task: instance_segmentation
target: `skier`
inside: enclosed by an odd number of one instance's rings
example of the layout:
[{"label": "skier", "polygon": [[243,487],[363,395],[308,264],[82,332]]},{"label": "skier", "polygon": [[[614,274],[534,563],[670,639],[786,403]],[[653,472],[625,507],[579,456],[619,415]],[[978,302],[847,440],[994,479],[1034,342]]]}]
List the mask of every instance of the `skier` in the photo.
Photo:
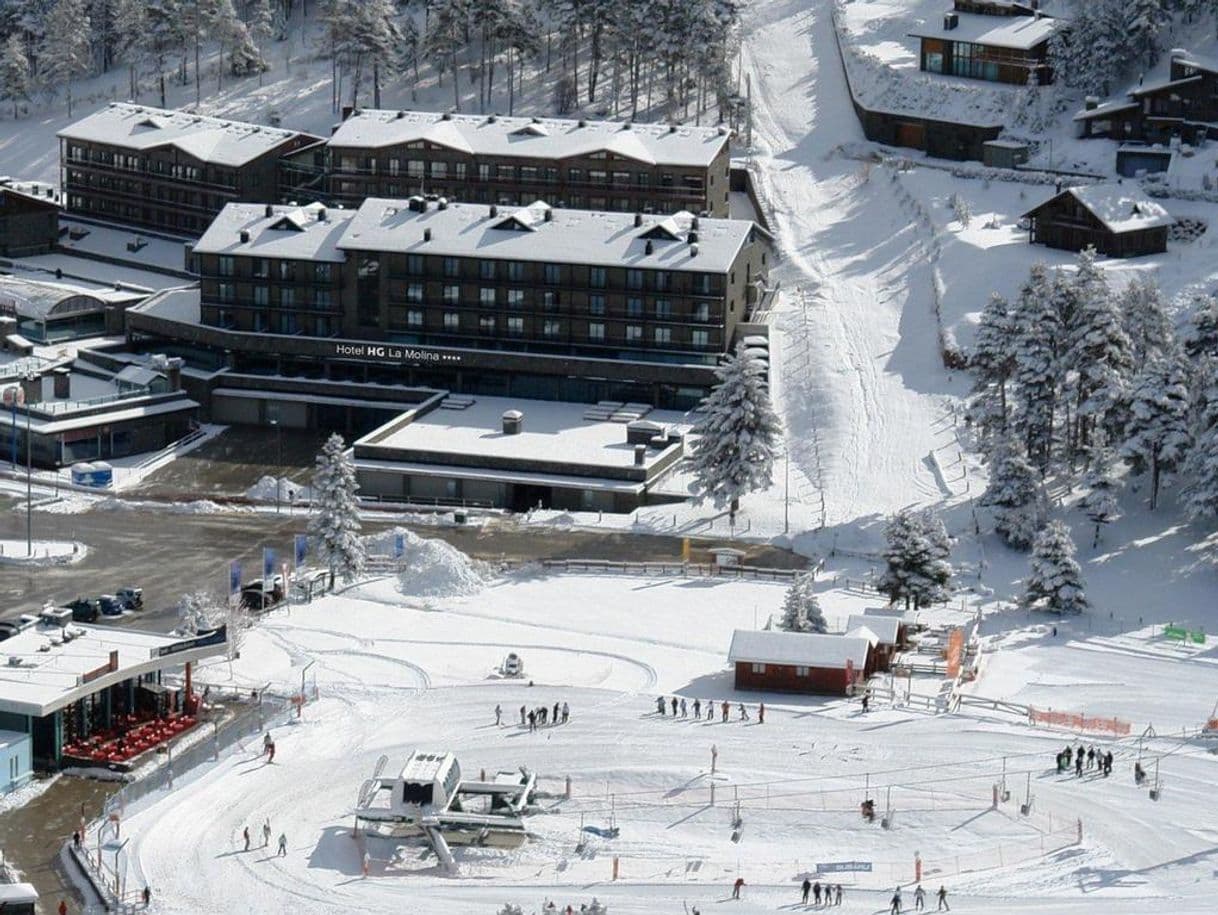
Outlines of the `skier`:
[{"label": "skier", "polygon": [[759,723],[763,724],[765,719],[765,709],[764,702],[759,703],[758,718]]},{"label": "skier", "polygon": [[526,724],[526,706],[522,705],[520,708],[520,723],[523,728]]},{"label": "skier", "polygon": [[835,888],[835,901],[834,905],[839,906],[842,904],[843,888],[842,884],[837,884]]},{"label": "skier", "polygon": [[922,911],[924,907],[925,897],[924,891],[920,884],[918,884],[915,890],[915,911]]},{"label": "skier", "polygon": [[1073,750],[1071,746],[1067,745],[1063,751],[1065,763],[1065,768],[1070,768],[1072,763]]},{"label": "skier", "polygon": [[269,844],[271,833],[271,828],[269,823],[269,819],[264,821],[262,830],[263,836],[263,847],[269,846]]},{"label": "skier", "polygon": [[61,899],[57,910],[59,915],[67,915],[68,909],[67,905],[65,900]]},{"label": "skier", "polygon": [[557,725],[559,722],[560,709],[561,709],[560,703],[556,701],[554,704],[552,712],[551,723]]},{"label": "skier", "polygon": [[818,880],[813,886],[813,896],[815,905],[819,906],[821,902],[821,898],[822,888]]},{"label": "skier", "polygon": [[1075,767],[1076,777],[1081,777],[1085,760],[1085,755],[1081,752],[1075,756]]},{"label": "skier", "polygon": [[1059,774],[1063,768],[1063,755],[1062,751],[1058,751],[1056,755],[1056,770]]},{"label": "skier", "polygon": [[672,711],[672,715],[674,718],[677,716],[679,701],[678,703],[678,699],[675,695],[671,701]]},{"label": "skier", "polygon": [[1140,786],[1144,781],[1146,776],[1145,771],[1139,762],[1135,762],[1134,771],[1135,785]]},{"label": "skier", "polygon": [[662,716],[666,715],[666,705],[664,697],[657,697],[657,709],[658,713]]},{"label": "skier", "polygon": [[498,703],[495,707],[495,716],[496,720],[495,723],[497,727],[501,726],[502,711],[501,707]]},{"label": "skier", "polygon": [[569,707],[568,703],[564,701],[562,705],[562,723],[565,724],[569,721]]},{"label": "skier", "polygon": [[725,699],[722,703],[722,722],[726,723],[728,720],[730,711],[730,707],[728,702]]},{"label": "skier", "polygon": [[808,902],[809,896],[812,884],[806,877],[802,884],[802,902],[805,906]]},{"label": "skier", "polygon": [[263,753],[267,754],[273,744],[273,740],[268,730],[265,734],[263,740]]},{"label": "skier", "polygon": [[732,899],[741,899],[741,891],[745,882],[742,877],[737,877],[733,885]]},{"label": "skier", "polygon": [[81,846],[82,838],[80,831],[76,830],[73,834],[73,843],[78,850]]},{"label": "skier", "polygon": [[714,700],[709,700],[707,704],[707,720],[709,721],[713,720],[714,714]]},{"label": "skier", "polygon": [[1111,772],[1113,764],[1113,754],[1109,750],[1104,757],[1104,773],[1105,777],[1109,776]]},{"label": "skier", "polygon": [[146,908],[150,905],[151,895],[151,888],[146,884],[141,893],[143,903]]},{"label": "skier", "polygon": [[868,712],[869,702],[869,694],[865,692],[862,697],[861,702],[862,711],[864,714]]},{"label": "skier", "polygon": [[938,900],[938,907],[937,911],[951,911],[950,906],[947,902],[947,893],[945,886],[941,886],[937,894]]},{"label": "skier", "polygon": [[1089,772],[1093,768],[1095,760],[1095,748],[1093,746],[1088,750],[1086,767]]},{"label": "skier", "polygon": [[285,833],[281,833],[278,839],[278,847],[277,856],[287,856],[287,841]]},{"label": "skier", "polygon": [[902,902],[900,888],[898,885],[891,899],[890,915],[900,915],[902,908]]},{"label": "skier", "polygon": [[275,744],[273,741],[269,744],[268,753],[268,758],[267,760],[268,764],[273,763],[275,754]]},{"label": "skier", "polygon": [[680,701],[680,706],[681,716],[683,719],[688,717],[688,708],[686,699],[683,697]]},{"label": "skier", "polygon": [[248,852],[250,849],[250,834],[248,826],[243,827],[244,851]]},{"label": "skier", "polygon": [[547,718],[548,712],[547,707],[543,705],[538,708],[537,717],[539,726],[545,726],[547,722]]},{"label": "skier", "polygon": [[528,711],[528,727],[530,732],[536,731],[536,713],[533,711]]},{"label": "skier", "polygon": [[700,699],[696,698],[694,701],[693,706],[694,715],[695,719],[701,719],[701,706]]},{"label": "skier", "polygon": [[370,853],[365,849],[362,859],[362,875],[364,879],[368,878],[370,862]]},{"label": "skier", "polygon": [[739,719],[745,721],[750,720],[749,716],[745,707],[743,703],[739,703]]}]

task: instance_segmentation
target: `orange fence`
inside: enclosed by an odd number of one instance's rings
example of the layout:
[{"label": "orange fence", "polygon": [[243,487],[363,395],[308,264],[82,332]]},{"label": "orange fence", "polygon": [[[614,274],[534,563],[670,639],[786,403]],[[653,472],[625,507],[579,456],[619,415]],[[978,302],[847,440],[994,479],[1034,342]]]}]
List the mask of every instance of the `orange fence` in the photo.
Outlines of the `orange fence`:
[{"label": "orange fence", "polygon": [[1107,718],[1083,715],[1074,713],[1039,710],[1029,707],[1029,718],[1032,723],[1063,727],[1071,730],[1100,732],[1120,736],[1130,735],[1131,723],[1115,718]]},{"label": "orange fence", "polygon": [[964,633],[962,628],[957,627],[952,630],[949,636],[945,656],[947,663],[947,677],[952,680],[959,676],[963,655]]}]

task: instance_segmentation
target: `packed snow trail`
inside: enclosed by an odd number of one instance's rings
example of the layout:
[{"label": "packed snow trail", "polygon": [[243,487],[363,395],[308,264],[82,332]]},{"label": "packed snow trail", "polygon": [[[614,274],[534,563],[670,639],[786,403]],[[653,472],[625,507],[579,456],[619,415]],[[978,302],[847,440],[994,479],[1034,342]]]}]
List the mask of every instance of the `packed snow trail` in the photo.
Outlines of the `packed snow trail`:
[{"label": "packed snow trail", "polygon": [[[835,45],[830,4],[821,1],[809,6],[776,0],[759,0],[748,7],[742,62],[752,80],[754,152],[763,200],[770,206],[783,261],[773,272],[785,293],[776,317],[784,345],[782,407],[798,465],[812,480],[820,480],[826,499],[826,525],[833,529],[868,518],[876,520],[910,503],[933,504],[964,495],[964,484],[940,473],[932,451],[951,461],[956,455],[950,413],[952,384],[939,359],[935,320],[930,301],[930,274],[916,230],[905,217],[884,173],[842,155],[840,145],[863,140],[851,103]],[[819,437],[819,469],[811,440],[814,427]]]}]

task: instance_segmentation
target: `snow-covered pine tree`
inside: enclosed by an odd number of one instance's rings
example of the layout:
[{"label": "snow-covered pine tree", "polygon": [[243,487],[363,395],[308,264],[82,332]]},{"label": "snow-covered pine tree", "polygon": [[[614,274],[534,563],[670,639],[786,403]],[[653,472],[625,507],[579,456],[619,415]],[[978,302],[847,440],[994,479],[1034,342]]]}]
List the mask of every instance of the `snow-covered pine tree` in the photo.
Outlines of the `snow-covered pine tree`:
[{"label": "snow-covered pine tree", "polygon": [[1036,536],[1029,563],[1029,573],[1024,583],[1024,605],[1030,609],[1037,609],[1060,614],[1079,613],[1089,608],[1081,567],[1075,558],[1075,546],[1069,529],[1063,521],[1055,520],[1046,525]]},{"label": "snow-covered pine tree", "polygon": [[750,350],[741,347],[716,369],[718,383],[699,406],[702,416],[693,431],[697,436],[688,459],[694,478],[694,493],[699,502],[710,499],[716,507],[728,506],[733,524],[741,497],[771,485],[773,464],[781,436],[781,422],[773,409],[764,377],[765,367]]},{"label": "snow-covered pine tree", "polygon": [[980,431],[983,447],[988,447],[994,436],[1006,433],[1008,421],[1008,388],[1015,370],[1016,323],[1013,310],[1005,298],[994,292],[990,297],[981,315],[969,364],[974,373],[974,384],[969,405],[970,418]]},{"label": "snow-covered pine tree", "polygon": [[1102,527],[1118,519],[1120,515],[1118,496],[1120,484],[1113,470],[1114,458],[1110,449],[1100,446],[1092,449],[1090,465],[1081,482],[1086,491],[1079,503],[1079,508],[1094,526],[1092,550],[1098,547]]},{"label": "snow-covered pine tree", "polygon": [[1013,320],[1015,329],[1014,372],[1018,395],[1018,408],[1012,412],[1011,426],[1022,442],[1029,460],[1043,472],[1047,470],[1053,455],[1055,421],[1060,383],[1059,347],[1063,344],[1062,310],[1056,286],[1044,264],[1036,264],[1031,268],[1029,278],[1022,288],[1014,305]]},{"label": "snow-covered pine tree", "polygon": [[1152,67],[1157,60],[1161,51],[1159,36],[1170,22],[1170,13],[1164,0],[1123,0],[1126,13],[1126,29],[1125,36],[1130,58],[1140,57],[1143,66],[1147,68]]},{"label": "snow-covered pine tree", "polygon": [[206,590],[199,590],[185,593],[180,599],[177,606],[180,629],[192,635],[208,631],[218,625],[223,614],[223,601],[214,594]]},{"label": "snow-covered pine tree", "polygon": [[155,68],[159,89],[159,105],[163,108],[167,107],[166,71],[170,54],[177,50],[184,50],[187,34],[183,14],[183,0],[144,0],[144,30],[140,33],[142,46]]},{"label": "snow-covered pine tree", "polygon": [[1135,473],[1149,473],[1151,478],[1150,509],[1156,509],[1162,474],[1175,471],[1187,455],[1189,444],[1189,397],[1186,368],[1178,351],[1174,351],[1149,359],[1133,380],[1129,417],[1126,427],[1126,439],[1121,453]]},{"label": "snow-covered pine tree", "polygon": [[469,22],[468,0],[433,0],[429,8],[426,30],[423,41],[423,53],[436,69],[439,83],[447,70],[451,74],[453,82],[454,108],[460,111],[459,69],[457,63],[457,54],[465,44],[465,37]]},{"label": "snow-covered pine tree", "polygon": [[391,75],[396,58],[397,44],[399,37],[396,30],[396,10],[393,0],[361,0],[355,7],[354,68],[352,79],[352,106],[358,106],[358,96],[364,73],[371,72],[373,84],[373,104],[377,109],[381,106],[381,78]]},{"label": "snow-covered pine tree", "polygon": [[1123,328],[1122,315],[1096,262],[1096,249],[1089,247],[1078,255],[1078,268],[1073,281],[1074,306],[1067,344],[1065,362],[1073,370],[1075,402],[1075,432],[1071,453],[1087,447],[1093,430],[1113,431],[1118,422],[1117,409],[1124,399],[1133,367],[1129,340]]},{"label": "snow-covered pine tree", "polygon": [[1184,491],[1186,511],[1193,520],[1218,518],[1218,354],[1201,358],[1192,376],[1193,396],[1193,421],[1192,444],[1184,465],[1188,481]]},{"label": "snow-covered pine tree", "polygon": [[72,103],[71,84],[73,79],[86,73],[92,65],[90,37],[90,21],[84,0],[56,0],[46,14],[43,26],[43,38],[39,50],[39,69],[41,77],[49,86],[63,86],[66,92],[68,116],[72,117]]},{"label": "snow-covered pine tree", "polygon": [[333,588],[336,574],[348,582],[362,575],[365,562],[365,548],[359,534],[361,528],[356,494],[358,490],[354,466],[341,436],[333,433],[327,440],[317,458],[312,483],[313,514],[309,523],[309,531],[316,544],[318,560],[328,567],[330,575],[329,587]]},{"label": "snow-covered pine tree", "polygon": [[14,120],[18,117],[20,100],[28,98],[31,85],[31,68],[20,33],[12,32],[0,48],[0,96],[12,102]]},{"label": "snow-covered pine tree", "polygon": [[1193,301],[1187,328],[1184,334],[1184,349],[1187,355],[1192,358],[1218,354],[1218,296],[1208,295],[1197,295]]},{"label": "snow-covered pine tree", "polygon": [[229,63],[232,75],[239,77],[258,73],[261,81],[261,75],[267,68],[261,49],[255,40],[252,32],[246,24],[238,21],[234,24],[231,40],[231,48]]},{"label": "snow-covered pine tree", "polygon": [[144,0],[116,0],[113,12],[115,25],[116,41],[115,53],[119,59],[125,61],[128,66],[129,88],[129,97],[136,101],[139,97],[139,86],[138,73],[142,59],[147,51],[145,34],[147,20]]},{"label": "snow-covered pine tree", "polygon": [[257,48],[262,65],[258,70],[259,78],[259,85],[263,86],[263,74],[270,69],[269,45],[277,33],[275,14],[270,0],[257,0],[251,8],[248,26],[249,35],[253,45]]},{"label": "snow-covered pine tree", "polygon": [[1135,365],[1140,365],[1153,354],[1162,353],[1171,346],[1173,337],[1172,323],[1166,314],[1158,285],[1153,278],[1136,275],[1127,285],[1119,296],[1120,309],[1125,332],[1130,341],[1132,357]]},{"label": "snow-covered pine tree", "polygon": [[780,628],[790,632],[804,632],[823,633],[827,631],[827,625],[814,590],[814,575],[810,572],[800,572],[794,576],[784,598],[783,611]]},{"label": "snow-covered pine tree", "polygon": [[996,531],[1009,546],[1018,549],[1028,549],[1042,524],[1043,510],[1039,475],[1017,444],[1008,441],[997,452],[991,462],[989,484],[979,502],[992,509]]},{"label": "snow-covered pine tree", "polygon": [[892,604],[902,601],[906,607],[915,609],[946,600],[950,593],[948,587],[952,572],[948,557],[950,553],[950,542],[941,521],[927,512],[917,512],[907,509],[893,515],[885,529],[885,555],[886,567],[876,584],[877,590],[884,594]]}]

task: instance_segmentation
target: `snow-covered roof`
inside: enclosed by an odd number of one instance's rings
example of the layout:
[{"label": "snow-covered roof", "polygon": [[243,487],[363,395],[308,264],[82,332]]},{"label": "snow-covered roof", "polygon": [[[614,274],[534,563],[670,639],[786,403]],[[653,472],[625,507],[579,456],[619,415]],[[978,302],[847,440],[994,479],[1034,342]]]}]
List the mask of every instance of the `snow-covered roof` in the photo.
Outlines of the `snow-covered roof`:
[{"label": "snow-covered roof", "polygon": [[1129,96],[1138,97],[1154,94],[1167,89],[1171,89],[1200,82],[1202,78],[1199,74],[1177,79],[1165,79],[1154,81],[1140,85],[1129,92]]},{"label": "snow-covered roof", "polygon": [[[78,634],[65,643],[61,627],[42,624],[17,633],[4,641],[0,657],[0,711],[42,717],[84,696],[138,675],[172,667],[226,651],[225,641],[196,646],[195,640],[131,629],[71,623],[67,629]],[[117,652],[117,666],[110,667],[111,652]]]},{"label": "snow-covered roof", "polygon": [[767,232],[749,221],[696,217],[685,211],[669,217],[643,216],[637,227],[635,214],[553,209],[538,201],[527,208],[450,203],[443,208],[428,200],[425,209],[411,209],[409,200],[371,197],[361,205],[336,246],[341,249],[493,258],[701,272],[727,273],[754,232],[768,239]]},{"label": "snow-covered roof", "polygon": [[865,640],[870,646],[874,647],[881,643],[879,636],[870,628],[864,625],[856,625],[847,629],[842,638]]},{"label": "snow-covered roof", "polygon": [[1174,51],[1170,54],[1172,61],[1179,64],[1213,74],[1218,74],[1218,60],[1191,52],[1179,54]]},{"label": "snow-covered roof", "polygon": [[19,195],[45,205],[58,207],[62,205],[60,194],[55,186],[45,182],[28,180],[22,180],[6,176],[0,176],[0,195],[5,193]]},{"label": "snow-covered roof", "polygon": [[[317,203],[301,206],[235,203],[229,203],[220,212],[194,247],[195,254],[237,254],[258,257],[342,263],[346,255],[338,249],[338,243],[355,215],[353,210],[329,209]],[[242,232],[248,233],[248,241],[242,241]]]},{"label": "snow-covered roof", "polygon": [[[1086,186],[1072,187],[1060,193],[1072,195],[1113,233],[1121,233],[1161,227],[1170,227],[1176,221],[1163,206],[1149,197],[1134,183],[1106,183]],[[1059,198],[1059,193],[1024,215],[1030,216],[1050,202]]]},{"label": "snow-covered roof", "polygon": [[399,774],[399,778],[408,782],[429,783],[439,778],[457,762],[452,752],[437,753],[418,751],[414,751],[409,756]]},{"label": "snow-covered roof", "polygon": [[965,42],[1016,50],[1030,50],[1048,41],[1055,32],[1067,25],[1066,21],[1046,16],[1006,16],[998,17],[968,13],[952,12],[959,24],[950,30],[944,28],[942,18],[936,25],[911,32],[911,37],[941,39],[956,42]]},{"label": "snow-covered roof", "polygon": [[860,671],[865,666],[872,644],[867,638],[828,634],[800,633],[772,630],[736,630],[733,635],[728,658],[731,663],[743,662],[766,663],[799,666],[846,669],[847,659]]},{"label": "snow-covered roof", "polygon": [[165,146],[172,146],[200,161],[228,167],[237,167],[261,157],[303,134],[295,131],[128,103],[114,102],[58,132],[58,137],[139,150],[147,150]]},{"label": "snow-covered roof", "polygon": [[859,629],[865,629],[871,632],[881,644],[896,644],[898,640],[898,633],[901,622],[899,618],[857,614],[853,614],[849,616],[845,627],[848,635]]},{"label": "snow-covered roof", "polygon": [[1080,111],[1073,116],[1073,121],[1081,121],[1104,117],[1118,112],[1138,109],[1140,106],[1138,102],[1132,101],[1115,101],[1098,105],[1097,107]]},{"label": "snow-covered roof", "polygon": [[158,379],[163,379],[163,375],[149,368],[138,365],[128,365],[122,369],[115,375],[115,379],[126,384],[148,387]]},{"label": "snow-covered roof", "polygon": [[10,310],[22,318],[40,320],[64,314],[79,314],[104,310],[106,304],[133,303],[146,299],[146,293],[95,287],[84,284],[73,284],[60,281],[47,282],[4,274],[0,279],[0,308]]},{"label": "snow-covered roof", "polygon": [[605,152],[653,165],[709,165],[728,143],[731,134],[726,128],[561,119],[466,115],[435,112],[360,109],[339,125],[327,143],[334,148],[375,149],[422,141],[474,155],[515,156],[557,160]]}]

